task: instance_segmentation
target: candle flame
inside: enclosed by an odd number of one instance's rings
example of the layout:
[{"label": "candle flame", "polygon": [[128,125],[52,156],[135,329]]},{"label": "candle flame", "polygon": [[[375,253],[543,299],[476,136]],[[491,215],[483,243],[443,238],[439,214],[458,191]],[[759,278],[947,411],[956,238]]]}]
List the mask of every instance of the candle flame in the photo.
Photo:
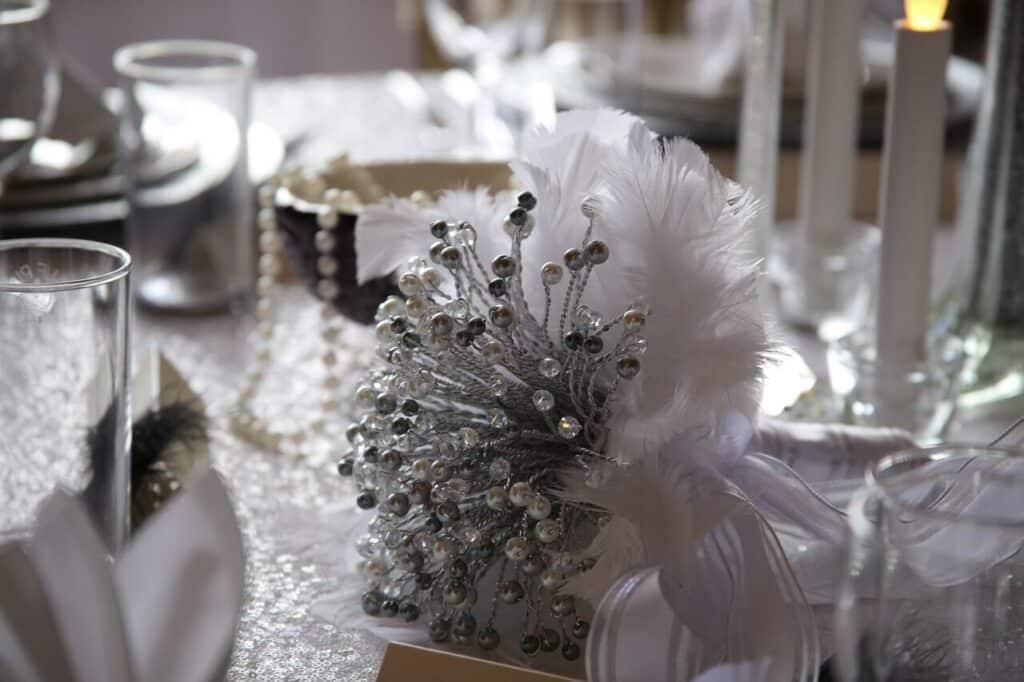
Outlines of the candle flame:
[{"label": "candle flame", "polygon": [[904,0],[908,28],[919,31],[934,31],[940,27],[948,4],[948,0]]}]

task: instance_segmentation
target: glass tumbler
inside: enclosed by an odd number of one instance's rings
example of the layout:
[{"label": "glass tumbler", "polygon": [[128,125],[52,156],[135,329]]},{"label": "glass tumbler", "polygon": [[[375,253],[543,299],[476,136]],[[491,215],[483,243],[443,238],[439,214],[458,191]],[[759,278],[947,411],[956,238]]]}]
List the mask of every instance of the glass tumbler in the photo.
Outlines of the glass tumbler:
[{"label": "glass tumbler", "polygon": [[129,45],[116,51],[114,61],[123,95],[120,146],[129,209],[127,243],[134,259],[136,295],[141,302],[155,308],[181,312],[243,311],[248,307],[254,278],[255,236],[252,215],[255,201],[248,173],[248,136],[252,80],[256,65],[256,53],[242,46],[210,41],[170,40]]},{"label": "glass tumbler", "polygon": [[125,251],[103,243],[62,239],[19,239],[0,241],[0,540],[20,537],[30,533],[38,504],[57,486],[80,495],[108,549],[114,554],[122,547],[128,528],[130,425],[128,369],[131,259]]},{"label": "glass tumbler", "polygon": [[868,475],[868,485],[856,495],[850,505],[847,568],[837,604],[835,626],[837,653],[834,668],[843,682],[990,681],[1024,679],[1024,527],[1024,459],[1011,450],[948,446],[896,454],[880,461]]}]

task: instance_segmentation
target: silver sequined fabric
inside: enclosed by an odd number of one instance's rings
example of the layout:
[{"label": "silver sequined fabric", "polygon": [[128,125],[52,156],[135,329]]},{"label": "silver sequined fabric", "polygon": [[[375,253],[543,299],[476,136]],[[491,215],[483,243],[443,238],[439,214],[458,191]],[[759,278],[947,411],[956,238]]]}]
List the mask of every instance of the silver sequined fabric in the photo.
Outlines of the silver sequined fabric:
[{"label": "silver sequined fabric", "polygon": [[[353,498],[344,481],[334,472],[331,443],[310,440],[307,453],[286,455],[255,446],[235,436],[228,427],[228,417],[246,369],[245,323],[226,316],[203,318],[159,317],[140,311],[136,318],[138,349],[155,343],[207,402],[213,426],[212,461],[230,487],[245,541],[247,556],[247,594],[228,680],[334,680],[343,682],[374,679],[385,644],[363,631],[338,629],[310,612],[317,600],[338,587],[328,567],[296,543],[296,518],[313,517]],[[279,425],[299,426],[315,417],[319,410],[318,311],[312,297],[295,286],[279,292],[280,319],[276,347],[280,348],[256,401],[256,409]],[[352,328],[347,334],[358,345],[361,330]]]}]

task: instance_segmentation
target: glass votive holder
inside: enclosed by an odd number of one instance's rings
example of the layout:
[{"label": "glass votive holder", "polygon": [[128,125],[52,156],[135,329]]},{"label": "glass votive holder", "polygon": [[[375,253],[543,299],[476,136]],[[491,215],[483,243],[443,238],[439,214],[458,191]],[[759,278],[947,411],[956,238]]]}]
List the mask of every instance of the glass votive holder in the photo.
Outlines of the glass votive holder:
[{"label": "glass votive holder", "polygon": [[168,40],[128,45],[115,52],[114,61],[123,97],[120,149],[129,208],[127,242],[135,263],[137,298],[155,308],[184,312],[212,312],[247,308],[254,282],[255,234],[253,222],[254,196],[248,173],[248,139],[252,83],[257,57],[251,49],[227,43],[190,40]]},{"label": "glass votive holder", "polygon": [[955,393],[965,358],[954,339],[941,350],[930,353],[925,361],[906,364],[882,361],[877,357],[873,329],[867,328],[847,334],[830,343],[827,355],[828,374],[832,393],[837,403],[836,409],[843,422],[857,425],[894,427],[907,431],[920,442],[934,441],[941,438],[953,417],[956,405]]},{"label": "glass votive holder", "polygon": [[124,250],[102,243],[63,239],[0,240],[0,477],[0,541],[30,535],[38,506],[57,486],[80,496],[110,553],[116,553],[126,538],[129,521],[130,423],[128,374],[131,258]]},{"label": "glass votive holder", "polygon": [[779,223],[774,233],[769,264],[769,274],[778,291],[779,314],[784,321],[800,328],[813,329],[824,341],[832,340],[861,327],[870,313],[877,270],[880,232],[876,226],[851,221],[844,242],[828,250],[809,242],[797,223]]},{"label": "glass votive holder", "polygon": [[1024,612],[1020,608],[1024,548],[1024,464],[1019,451],[967,446],[941,446],[934,448],[901,452],[882,459],[868,472],[866,485],[854,494],[847,509],[845,559],[834,616],[836,653],[832,667],[833,679],[849,682],[869,680],[924,680],[939,682],[1014,680],[1024,677]]}]

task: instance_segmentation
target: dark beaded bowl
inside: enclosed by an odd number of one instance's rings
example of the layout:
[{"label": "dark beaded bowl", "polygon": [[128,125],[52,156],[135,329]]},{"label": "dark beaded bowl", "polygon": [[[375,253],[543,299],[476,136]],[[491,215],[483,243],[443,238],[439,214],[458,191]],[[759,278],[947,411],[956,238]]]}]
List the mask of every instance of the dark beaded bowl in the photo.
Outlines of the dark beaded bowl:
[{"label": "dark beaded bowl", "polygon": [[[371,177],[378,195],[407,196],[418,190],[433,194],[447,187],[467,187],[488,186],[498,190],[508,187],[510,175],[507,165],[499,162],[454,162],[409,162],[360,166],[359,171],[363,177]],[[359,286],[356,278],[355,230],[359,216],[356,212],[339,212],[339,223],[333,231],[336,239],[333,255],[339,266],[334,280],[341,292],[333,304],[342,315],[361,324],[372,324],[378,306],[387,296],[400,293],[393,276],[375,279]],[[317,214],[323,205],[318,197],[301,197],[284,188],[279,190],[275,199],[275,214],[290,267],[316,297],[319,278],[316,265],[319,254],[315,246],[315,236],[318,230]],[[343,172],[335,175],[328,170],[322,176],[328,188],[349,189],[343,180],[352,174]]]}]

